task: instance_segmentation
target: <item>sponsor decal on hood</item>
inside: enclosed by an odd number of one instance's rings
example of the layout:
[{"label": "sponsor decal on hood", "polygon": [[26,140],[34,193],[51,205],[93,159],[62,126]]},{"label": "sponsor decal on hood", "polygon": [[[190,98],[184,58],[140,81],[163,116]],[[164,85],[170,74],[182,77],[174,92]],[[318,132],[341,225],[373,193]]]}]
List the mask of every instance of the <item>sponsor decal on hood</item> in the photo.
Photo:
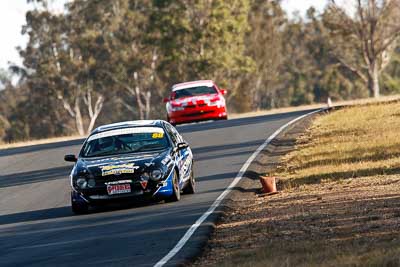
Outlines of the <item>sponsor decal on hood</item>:
[{"label": "sponsor decal on hood", "polygon": [[139,166],[135,166],[134,162],[129,164],[114,165],[102,166],[100,168],[102,172],[102,176],[113,175],[118,175],[126,173],[134,173],[137,168],[138,170]]}]

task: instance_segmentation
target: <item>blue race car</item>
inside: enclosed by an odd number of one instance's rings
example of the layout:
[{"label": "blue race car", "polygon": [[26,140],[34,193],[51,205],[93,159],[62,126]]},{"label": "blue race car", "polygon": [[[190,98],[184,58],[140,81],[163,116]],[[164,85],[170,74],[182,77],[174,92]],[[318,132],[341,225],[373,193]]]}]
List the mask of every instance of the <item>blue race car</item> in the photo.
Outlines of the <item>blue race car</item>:
[{"label": "blue race car", "polygon": [[100,126],[91,133],[85,141],[78,156],[68,155],[64,156],[65,161],[76,162],[70,175],[71,183],[71,199],[72,211],[77,214],[86,213],[90,207],[110,202],[114,200],[121,201],[138,198],[171,201],[180,201],[181,192],[189,194],[195,193],[195,179],[193,173],[193,154],[188,144],[170,123],[160,120],[148,120],[144,121],[130,121]]}]

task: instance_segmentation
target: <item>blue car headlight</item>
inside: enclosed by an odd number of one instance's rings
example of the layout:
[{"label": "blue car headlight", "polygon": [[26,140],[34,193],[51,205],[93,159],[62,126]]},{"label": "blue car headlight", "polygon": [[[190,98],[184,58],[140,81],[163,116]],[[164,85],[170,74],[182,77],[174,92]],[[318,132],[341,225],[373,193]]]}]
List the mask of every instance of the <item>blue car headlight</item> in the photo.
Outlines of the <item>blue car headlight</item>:
[{"label": "blue car headlight", "polygon": [[155,181],[159,181],[164,176],[164,172],[160,169],[155,169],[150,172],[150,176],[151,180]]},{"label": "blue car headlight", "polygon": [[77,172],[74,177],[74,184],[75,184],[77,188],[82,189],[91,188],[95,187],[96,183],[96,182],[93,176],[87,169],[84,169]]},{"label": "blue car headlight", "polygon": [[76,181],[77,186],[82,189],[86,188],[88,184],[86,178],[78,178]]}]

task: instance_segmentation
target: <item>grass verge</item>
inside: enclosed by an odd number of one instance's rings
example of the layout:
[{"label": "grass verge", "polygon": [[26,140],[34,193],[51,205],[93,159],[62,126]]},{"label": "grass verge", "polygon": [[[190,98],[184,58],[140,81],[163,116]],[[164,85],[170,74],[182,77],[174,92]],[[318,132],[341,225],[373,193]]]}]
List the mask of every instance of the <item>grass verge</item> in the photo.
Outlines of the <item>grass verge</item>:
[{"label": "grass verge", "polygon": [[400,103],[395,103],[387,104],[369,105],[342,109],[327,116],[322,116],[317,119],[306,135],[298,140],[299,144],[296,150],[284,159],[285,167],[277,174],[285,178],[284,183],[286,187],[332,181],[340,181],[344,179],[360,177],[381,175],[398,173],[400,166]]},{"label": "grass verge", "polygon": [[199,266],[394,266],[400,266],[400,140],[398,136],[400,129],[400,102],[367,105],[346,108],[316,118],[306,133],[297,139],[296,149],[284,156],[282,164],[274,173],[280,178],[279,186],[282,193],[264,198],[246,194],[246,205],[230,210],[217,226],[206,252],[194,265]]},{"label": "grass verge", "polygon": [[[300,110],[315,109],[327,107],[327,103],[320,103],[318,104],[314,104],[291,107],[280,108],[268,110],[261,110],[252,112],[240,113],[235,113],[229,114],[229,118],[233,119],[238,118],[243,118],[247,117],[264,115],[277,114],[289,112],[302,111]],[[383,96],[377,99],[375,98],[368,98],[352,100],[341,101],[333,102],[332,107],[344,106],[361,105],[375,103],[392,101],[400,99],[400,95],[391,95],[389,96]]]}]

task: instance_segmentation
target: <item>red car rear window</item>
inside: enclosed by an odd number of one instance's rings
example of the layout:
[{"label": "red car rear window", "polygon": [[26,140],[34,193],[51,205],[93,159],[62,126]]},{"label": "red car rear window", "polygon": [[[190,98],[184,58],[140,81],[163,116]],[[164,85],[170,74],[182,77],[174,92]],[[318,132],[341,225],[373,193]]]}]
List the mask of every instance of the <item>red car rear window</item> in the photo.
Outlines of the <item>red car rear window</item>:
[{"label": "red car rear window", "polygon": [[200,86],[196,87],[193,87],[182,89],[177,90],[173,92],[172,91],[171,98],[173,99],[177,99],[187,97],[203,95],[210,94],[216,94],[217,92],[216,88],[214,86],[210,87],[206,86]]}]

